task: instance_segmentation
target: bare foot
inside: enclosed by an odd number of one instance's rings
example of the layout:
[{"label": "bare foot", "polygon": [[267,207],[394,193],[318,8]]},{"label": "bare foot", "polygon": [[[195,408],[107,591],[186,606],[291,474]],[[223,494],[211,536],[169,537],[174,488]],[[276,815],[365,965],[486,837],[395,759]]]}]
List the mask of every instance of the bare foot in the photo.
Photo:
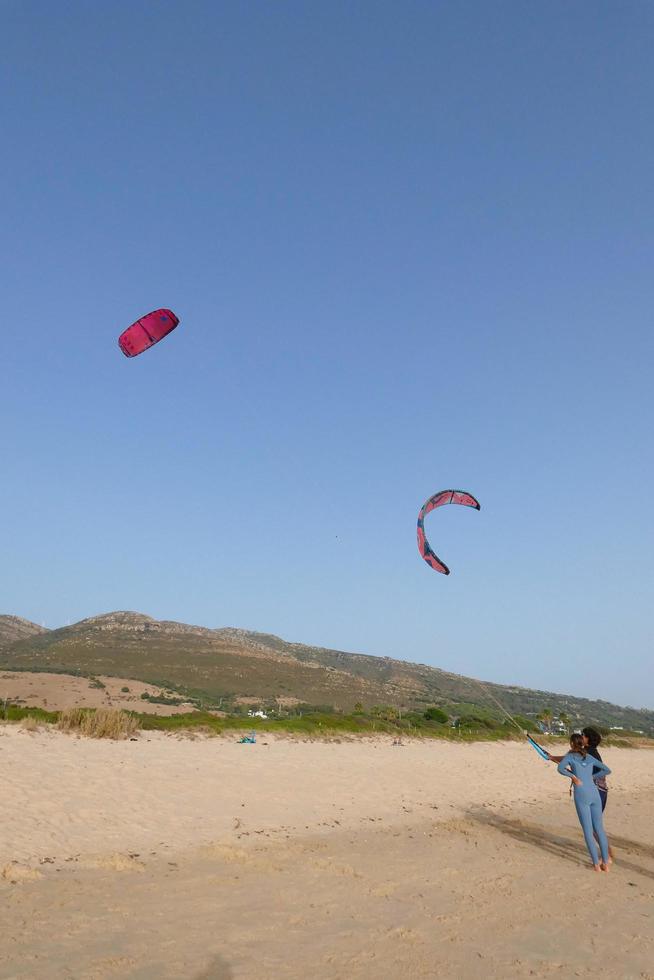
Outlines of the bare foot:
[{"label": "bare foot", "polygon": [[594,871],[599,873],[602,869],[602,868],[599,864],[595,864],[594,863],[593,868]]},{"label": "bare foot", "polygon": [[609,871],[609,863],[606,863],[602,862],[600,866],[602,872],[608,873]]}]

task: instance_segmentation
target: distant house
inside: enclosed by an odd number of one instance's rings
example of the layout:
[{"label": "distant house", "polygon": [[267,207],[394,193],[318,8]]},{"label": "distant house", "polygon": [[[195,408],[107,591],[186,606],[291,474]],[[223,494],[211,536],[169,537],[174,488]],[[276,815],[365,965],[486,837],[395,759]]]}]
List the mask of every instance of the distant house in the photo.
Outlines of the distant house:
[{"label": "distant house", "polygon": [[541,732],[541,733],[549,735],[556,734],[566,734],[567,729],[564,723],[558,719],[554,719],[548,724],[541,720],[537,720],[537,724]]},{"label": "distant house", "polygon": [[248,717],[256,717],[264,719],[268,719],[268,715],[264,711],[259,709],[260,710],[248,710]]}]

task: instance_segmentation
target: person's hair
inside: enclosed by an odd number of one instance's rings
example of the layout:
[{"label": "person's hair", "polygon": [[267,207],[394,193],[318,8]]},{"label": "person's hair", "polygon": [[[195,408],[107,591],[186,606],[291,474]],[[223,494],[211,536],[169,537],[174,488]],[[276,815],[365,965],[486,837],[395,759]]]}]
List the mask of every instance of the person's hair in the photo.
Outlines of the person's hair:
[{"label": "person's hair", "polygon": [[586,747],[584,746],[582,733],[573,733],[570,737],[570,745],[573,752],[580,754],[585,757],[587,753]]},{"label": "person's hair", "polygon": [[582,735],[586,736],[590,748],[597,748],[603,739],[601,735],[594,727],[585,727],[582,731]]}]

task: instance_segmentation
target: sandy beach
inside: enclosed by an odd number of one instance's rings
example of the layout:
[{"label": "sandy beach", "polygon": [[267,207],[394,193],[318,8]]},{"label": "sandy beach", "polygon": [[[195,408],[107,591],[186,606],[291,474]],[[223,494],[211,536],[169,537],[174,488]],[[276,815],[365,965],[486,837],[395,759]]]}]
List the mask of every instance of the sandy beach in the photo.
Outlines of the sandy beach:
[{"label": "sandy beach", "polygon": [[566,782],[525,744],[409,742],[397,747],[388,739],[321,742],[259,736],[256,745],[238,745],[236,736],[194,738],[142,732],[136,741],[97,741],[45,730],[34,733],[8,724],[0,726],[0,762],[3,784],[0,820],[0,899],[3,909],[0,943],[0,978],[303,978],[386,978],[401,970],[406,977],[654,977],[654,751],[608,748],[603,756],[613,771],[606,821],[617,860],[609,876],[592,873]]}]

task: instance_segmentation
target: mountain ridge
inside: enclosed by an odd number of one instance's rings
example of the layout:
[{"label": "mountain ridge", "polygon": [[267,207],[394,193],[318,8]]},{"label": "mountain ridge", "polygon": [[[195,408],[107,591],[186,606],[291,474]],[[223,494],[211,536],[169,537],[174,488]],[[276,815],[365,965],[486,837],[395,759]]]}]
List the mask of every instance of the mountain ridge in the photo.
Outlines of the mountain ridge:
[{"label": "mountain ridge", "polygon": [[0,615],[0,665],[3,669],[51,671],[126,677],[188,692],[211,703],[248,699],[270,704],[279,700],[329,706],[350,712],[358,702],[367,708],[382,704],[405,709],[424,709],[428,705],[481,707],[497,716],[496,698],[510,713],[533,717],[546,707],[569,716],[574,721],[635,729],[654,734],[654,711],[616,705],[606,701],[477,680],[434,667],[389,657],[381,657],[289,642],[273,634],[232,627],[211,628],[167,620],[157,620],[143,613],[122,610],[91,616],[65,627],[50,630],[16,616]]}]

